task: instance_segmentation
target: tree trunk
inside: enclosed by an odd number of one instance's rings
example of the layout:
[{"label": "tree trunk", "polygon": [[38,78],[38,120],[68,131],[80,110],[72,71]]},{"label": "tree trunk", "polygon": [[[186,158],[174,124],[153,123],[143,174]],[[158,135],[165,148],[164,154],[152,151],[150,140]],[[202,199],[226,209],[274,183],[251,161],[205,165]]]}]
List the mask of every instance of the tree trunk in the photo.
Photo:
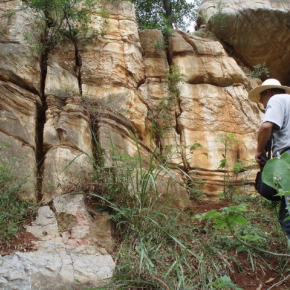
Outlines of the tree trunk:
[{"label": "tree trunk", "polygon": [[172,17],[172,10],[171,1],[169,0],[163,0],[163,5],[165,12],[165,16],[168,21],[168,25],[172,28],[173,28]]}]

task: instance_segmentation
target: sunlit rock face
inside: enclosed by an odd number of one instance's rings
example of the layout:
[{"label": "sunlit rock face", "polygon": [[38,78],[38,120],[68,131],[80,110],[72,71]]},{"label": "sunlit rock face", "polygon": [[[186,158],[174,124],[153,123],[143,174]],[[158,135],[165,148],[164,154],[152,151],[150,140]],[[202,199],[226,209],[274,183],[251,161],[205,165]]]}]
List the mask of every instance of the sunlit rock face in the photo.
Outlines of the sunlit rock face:
[{"label": "sunlit rock face", "polygon": [[162,154],[168,161],[175,164],[182,163],[180,141],[180,137],[179,133],[176,129],[176,117],[179,113],[179,107],[173,96],[172,98],[169,86],[169,80],[168,76],[170,71],[166,50],[166,44],[161,32],[157,30],[145,30],[140,32],[140,38],[143,50],[143,57],[145,65],[145,70],[146,80],[139,88],[143,102],[148,106],[147,130],[153,130],[153,138],[147,143],[162,148]]},{"label": "sunlit rock face", "polygon": [[[178,84],[180,114],[176,120],[180,131],[184,165],[204,179],[205,183],[204,189],[209,195],[218,193],[223,191],[224,181],[224,174],[219,167],[224,154],[231,167],[236,162],[241,162],[247,166],[251,165],[251,159],[254,155],[255,149],[256,130],[259,124],[259,112],[258,107],[248,101],[247,96],[251,83],[233,58],[229,57],[220,43],[216,41],[193,36],[177,31],[170,39],[169,45],[172,61],[179,69],[184,81]],[[225,143],[224,138],[227,133],[234,133],[237,141],[230,145]],[[199,143],[198,147],[192,151],[192,145]]]},{"label": "sunlit rock face", "polygon": [[280,1],[263,0],[245,1],[236,0],[232,1],[204,0],[200,7],[198,24],[204,24],[205,23],[224,44],[243,61],[244,64],[252,67],[258,65],[265,64],[269,71],[271,77],[279,79],[282,84],[289,85],[290,83],[288,62],[290,61],[289,51],[290,31],[290,22],[289,18],[290,4],[288,0]]},{"label": "sunlit rock face", "polygon": [[[54,196],[77,190],[88,190],[92,181],[94,139],[98,142],[105,151],[109,152],[110,146],[115,146],[129,156],[137,156],[141,147],[145,167],[152,153],[171,164],[204,176],[205,186],[210,195],[216,195],[221,189],[215,185],[209,186],[215,175],[218,180],[223,180],[223,169],[219,166],[225,152],[229,163],[242,162],[249,169],[255,149],[255,134],[260,118],[260,108],[247,100],[247,92],[257,84],[224,49],[223,42],[175,31],[167,43],[159,30],[138,31],[134,7],[130,2],[124,1],[113,5],[109,3],[103,7],[109,14],[108,18],[102,18],[97,9],[93,14],[92,29],[98,33],[92,38],[80,38],[74,42],[63,40],[48,52],[45,69],[40,64],[40,58],[29,36],[35,24],[40,25],[41,18],[27,8],[20,8],[16,1],[4,1],[0,8],[2,26],[5,32],[1,34],[0,72],[3,94],[1,133],[10,146],[9,150],[28,160],[31,192],[26,194],[28,199],[49,202]],[[199,14],[207,12],[205,20],[210,22],[216,10],[223,15],[225,23],[229,21],[224,10],[230,14],[248,10],[247,4],[241,3],[239,9],[233,9],[235,3],[218,6],[211,1],[203,1]],[[237,141],[228,149],[223,142],[223,134],[235,133]],[[6,51],[12,51],[20,46],[25,55],[13,53],[15,59],[7,57]],[[264,11],[268,10],[266,1],[255,5]],[[41,37],[39,28],[34,35],[34,42]],[[243,31],[239,25],[230,25],[238,31]],[[172,83],[177,76],[181,80],[172,87]],[[274,3],[272,9],[280,9],[279,3]],[[237,42],[245,39],[235,34]],[[106,160],[106,166],[110,166],[110,155]],[[142,144],[140,148],[136,146],[136,142]],[[6,45],[13,45],[8,50]],[[92,138],[93,133],[98,139]]]},{"label": "sunlit rock face", "polygon": [[20,1],[13,0],[9,1],[1,1],[0,8],[0,51],[0,75],[2,80],[10,81],[30,90],[38,93],[40,89],[40,76],[41,72],[39,64],[40,55],[36,48],[37,43],[40,41],[40,30],[37,28],[42,25],[37,15],[33,14],[31,10],[22,6]]},{"label": "sunlit rock face", "polygon": [[144,80],[144,65],[142,55],[142,51],[139,38],[134,6],[129,2],[125,1],[123,2],[115,3],[115,5],[109,3],[103,8],[110,12],[110,17],[104,21],[100,16],[96,15],[92,26],[97,31],[102,32],[104,35],[90,41],[80,43],[79,48],[79,53],[82,60],[82,66],[81,70],[82,80],[82,90],[84,98],[93,106],[108,108],[117,111],[133,123],[140,136],[145,132],[145,120],[147,113],[147,108],[140,98],[137,88]]},{"label": "sunlit rock face", "polygon": [[13,83],[2,81],[0,81],[0,151],[0,158],[4,163],[7,168],[11,168],[11,174],[16,178],[23,183],[21,194],[24,199],[29,201],[36,202],[37,198],[36,188],[37,182],[37,169],[36,154],[37,146],[36,141],[37,111],[37,107],[40,103],[40,98],[36,95],[24,89]]}]

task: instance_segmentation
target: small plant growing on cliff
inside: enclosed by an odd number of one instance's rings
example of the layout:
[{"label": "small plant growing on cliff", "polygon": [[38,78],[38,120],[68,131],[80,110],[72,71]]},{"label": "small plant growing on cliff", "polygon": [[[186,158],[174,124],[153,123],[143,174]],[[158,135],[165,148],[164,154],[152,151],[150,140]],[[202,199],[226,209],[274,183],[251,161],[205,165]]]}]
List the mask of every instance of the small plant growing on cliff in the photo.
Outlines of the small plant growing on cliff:
[{"label": "small plant growing on cliff", "polygon": [[225,23],[226,15],[224,11],[223,10],[225,7],[225,3],[224,5],[223,0],[220,0],[217,4],[216,8],[217,12],[212,16],[209,22],[209,29],[212,30],[213,30],[215,26],[221,28],[221,29],[225,29]]},{"label": "small plant growing on cliff", "polygon": [[155,138],[159,147],[161,148],[161,140],[168,131],[172,126],[173,118],[175,118],[175,110],[178,105],[178,94],[177,83],[184,81],[180,73],[178,68],[174,66],[170,66],[170,71],[167,75],[168,85],[168,96],[161,98],[153,114],[153,130],[155,134]]},{"label": "small plant growing on cliff", "polygon": [[223,192],[225,200],[232,200],[232,198],[234,190],[234,184],[231,179],[230,177],[230,173],[233,169],[234,174],[237,175],[242,169],[242,164],[238,161],[231,169],[231,167],[228,160],[228,154],[230,150],[232,150],[233,146],[241,140],[236,139],[236,134],[232,133],[222,133],[218,135],[218,142],[222,143],[224,148],[224,152],[222,155],[223,158],[220,161],[220,163],[219,168],[223,170],[224,172],[224,180],[223,184],[224,188]]},{"label": "small plant growing on cliff", "polygon": [[[84,39],[90,39],[94,38],[98,35],[104,35],[104,32],[107,26],[107,18],[109,17],[109,13],[101,7],[103,0],[31,0],[27,0],[22,8],[29,7],[33,11],[39,15],[34,26],[34,30],[37,33],[30,33],[26,32],[24,36],[26,40],[34,49],[33,54],[40,55],[42,58],[42,62],[46,63],[47,54],[58,44],[66,40],[72,42],[76,48],[79,42]],[[100,28],[99,30],[94,29],[91,25],[93,21],[98,21]],[[100,18],[99,20],[93,19],[93,13],[98,14]]]},{"label": "small plant growing on cliff", "polygon": [[11,24],[11,21],[13,17],[15,14],[15,12],[10,10],[9,10],[1,16],[2,27],[1,25],[0,30],[0,36],[2,35],[6,35],[8,32],[8,25]]},{"label": "small plant growing on cliff", "polygon": [[269,77],[270,76],[269,71],[267,67],[265,61],[264,63],[253,66],[253,71],[251,71],[250,75],[253,79],[254,78]]}]

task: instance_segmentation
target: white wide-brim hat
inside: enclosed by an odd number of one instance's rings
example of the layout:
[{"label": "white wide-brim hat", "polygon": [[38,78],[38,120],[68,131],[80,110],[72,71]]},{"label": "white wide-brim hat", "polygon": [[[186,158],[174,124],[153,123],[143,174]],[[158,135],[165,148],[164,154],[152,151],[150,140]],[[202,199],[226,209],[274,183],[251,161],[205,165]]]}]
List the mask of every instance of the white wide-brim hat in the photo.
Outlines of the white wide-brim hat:
[{"label": "white wide-brim hat", "polygon": [[266,90],[275,88],[284,89],[286,93],[289,93],[290,95],[290,87],[284,86],[282,86],[280,82],[278,80],[274,79],[267,79],[259,86],[255,88],[249,92],[248,97],[251,101],[258,103],[259,103],[260,99],[260,93]]}]

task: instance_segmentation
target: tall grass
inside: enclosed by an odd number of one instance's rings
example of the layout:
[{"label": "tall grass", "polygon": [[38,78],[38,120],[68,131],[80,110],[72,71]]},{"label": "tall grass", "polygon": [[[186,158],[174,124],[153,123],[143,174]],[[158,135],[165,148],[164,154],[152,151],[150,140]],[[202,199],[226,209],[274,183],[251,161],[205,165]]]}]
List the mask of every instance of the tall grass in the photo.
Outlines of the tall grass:
[{"label": "tall grass", "polygon": [[[235,239],[225,228],[214,228],[212,221],[198,221],[193,218],[194,213],[191,209],[184,211],[173,205],[176,197],[169,189],[168,183],[177,182],[172,173],[175,168],[171,168],[166,161],[160,163],[155,160],[154,152],[145,160],[136,140],[136,156],[130,156],[123,152],[119,152],[112,143],[110,153],[111,167],[106,169],[102,163],[104,153],[100,149],[98,157],[99,162],[95,164],[95,190],[87,195],[94,210],[109,210],[111,221],[114,221],[117,244],[114,257],[117,264],[113,278],[108,285],[97,289],[160,289],[181,290],[240,289],[230,278],[234,269],[244,270],[235,254],[237,250],[247,252],[252,268],[267,267],[267,260],[263,254],[246,247],[240,241]],[[259,247],[265,244],[265,239],[273,237],[272,242],[281,243],[281,232],[274,223],[267,226],[268,233],[257,224],[249,224],[230,229],[241,238],[247,238],[253,233],[261,236],[256,239],[252,238],[246,242]],[[249,218],[255,220],[264,214],[254,210]],[[246,199],[255,205],[251,196]],[[247,219],[246,213],[242,212],[243,216]],[[162,179],[163,187],[159,186]],[[260,212],[264,209],[259,207]]]},{"label": "tall grass", "polygon": [[[11,240],[17,236],[21,229],[22,224],[26,222],[28,213],[31,206],[28,202],[24,201],[19,197],[19,193],[23,184],[26,182],[24,179],[19,179],[13,169],[13,164],[15,161],[13,158],[8,160],[0,162],[0,245],[7,245]],[[1,151],[5,146],[0,146]]]}]

